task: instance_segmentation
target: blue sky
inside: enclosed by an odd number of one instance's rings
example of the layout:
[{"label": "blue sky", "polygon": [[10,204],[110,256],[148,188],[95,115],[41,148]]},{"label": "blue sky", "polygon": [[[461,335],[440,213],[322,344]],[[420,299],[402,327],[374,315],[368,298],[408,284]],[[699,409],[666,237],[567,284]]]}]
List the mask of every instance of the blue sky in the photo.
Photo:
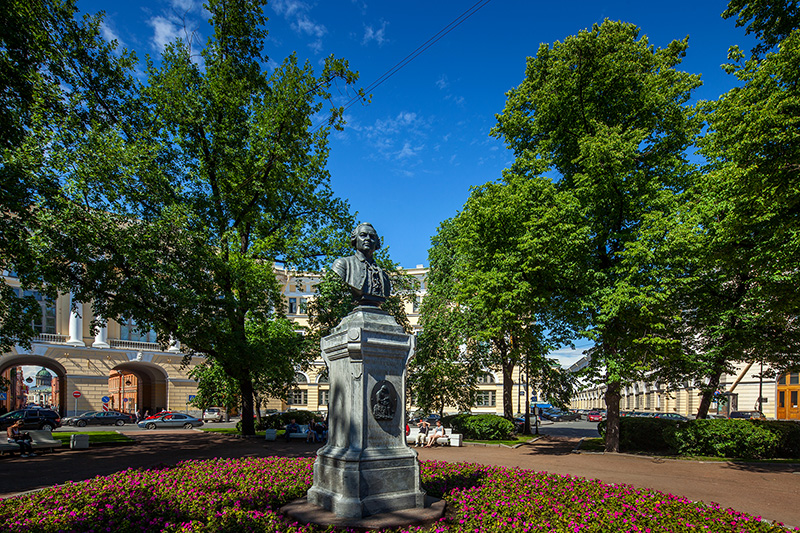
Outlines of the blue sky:
[{"label": "blue sky", "polygon": [[[526,57],[535,54],[540,43],[561,40],[608,18],[636,24],[656,48],[689,35],[689,49],[681,70],[701,74],[704,84],[695,94],[697,99],[715,99],[737,83],[721,71],[729,47],[735,43],[749,51],[753,41],[733,21],[720,18],[728,2],[719,0],[657,2],[629,1],[601,1],[541,2],[517,0],[492,0],[373,91],[370,105],[355,105],[348,110],[346,130],[332,134],[329,167],[335,192],[348,201],[360,220],[374,224],[394,260],[406,268],[427,263],[427,250],[440,222],[455,215],[467,199],[471,187],[497,179],[512,160],[511,152],[488,133],[505,104],[505,92],[522,83]],[[360,72],[359,86],[368,86],[471,7],[476,0],[408,0],[401,2],[358,0],[274,0],[266,8],[269,35],[264,53],[277,63],[293,51],[316,67],[330,53],[349,60],[351,68]],[[210,32],[200,0],[127,1],[79,0],[78,5],[83,12],[107,11],[103,34],[136,51],[142,61],[147,53],[156,59],[166,42],[192,31],[204,44]],[[570,350],[562,354],[569,360],[576,356]],[[350,97],[341,93],[338,104]]]}]

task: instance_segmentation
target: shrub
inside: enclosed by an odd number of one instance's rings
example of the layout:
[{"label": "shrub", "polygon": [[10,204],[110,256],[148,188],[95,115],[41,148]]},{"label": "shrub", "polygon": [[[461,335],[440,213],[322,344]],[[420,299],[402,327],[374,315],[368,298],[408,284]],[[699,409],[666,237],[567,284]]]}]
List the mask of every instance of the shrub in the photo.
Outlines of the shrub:
[{"label": "shrub", "polygon": [[[300,425],[309,424],[320,416],[310,411],[288,411],[290,412],[278,413],[262,417],[260,425],[256,419],[254,423],[256,431],[262,431],[266,429],[285,429],[286,425],[293,419]],[[242,427],[241,419],[236,425],[237,430],[241,433]]]},{"label": "shrub", "polygon": [[[670,430],[682,423],[671,420],[645,417],[625,417],[620,419],[620,451],[629,452],[645,451],[650,452],[669,452],[675,450],[665,438],[665,430]],[[606,421],[601,421],[598,425],[598,432],[605,438]]]},{"label": "shrub", "polygon": [[500,416],[488,414],[482,415],[469,415],[465,414],[453,417],[448,420],[454,432],[462,434],[465,439],[486,440],[505,440],[510,438],[514,428],[514,424],[506,419]]},{"label": "shrub", "polygon": [[769,431],[778,438],[778,444],[774,456],[782,458],[800,459],[800,423],[792,421],[774,421],[752,420],[750,422]]},{"label": "shrub", "polygon": [[749,459],[774,458],[779,447],[780,441],[778,436],[763,425],[756,424],[748,420],[707,419],[705,420],[695,420],[681,425],[665,435],[669,444],[681,455],[698,455]]}]

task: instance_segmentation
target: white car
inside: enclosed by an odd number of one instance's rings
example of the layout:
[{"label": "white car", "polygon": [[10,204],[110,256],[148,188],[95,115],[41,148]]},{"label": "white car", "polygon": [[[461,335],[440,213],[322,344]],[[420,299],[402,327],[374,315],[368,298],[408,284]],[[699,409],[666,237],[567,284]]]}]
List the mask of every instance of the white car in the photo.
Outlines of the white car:
[{"label": "white car", "polygon": [[222,408],[207,408],[204,412],[202,417],[204,421],[218,422],[222,422],[224,419],[224,414]]}]

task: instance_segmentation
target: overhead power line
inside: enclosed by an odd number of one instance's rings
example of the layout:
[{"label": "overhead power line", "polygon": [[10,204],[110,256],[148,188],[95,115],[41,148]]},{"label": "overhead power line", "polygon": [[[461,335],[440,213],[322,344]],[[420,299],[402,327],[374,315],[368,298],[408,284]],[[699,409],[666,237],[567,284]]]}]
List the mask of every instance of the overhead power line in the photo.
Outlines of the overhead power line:
[{"label": "overhead power line", "polygon": [[[409,54],[385,72],[368,86],[364,88],[365,93],[369,94],[404,67],[453,30],[464,22],[479,10],[487,5],[492,0],[479,0]],[[355,96],[348,101],[344,106],[345,111],[356,103],[363,100],[361,96]],[[318,130],[326,121],[324,121],[313,129]]]}]

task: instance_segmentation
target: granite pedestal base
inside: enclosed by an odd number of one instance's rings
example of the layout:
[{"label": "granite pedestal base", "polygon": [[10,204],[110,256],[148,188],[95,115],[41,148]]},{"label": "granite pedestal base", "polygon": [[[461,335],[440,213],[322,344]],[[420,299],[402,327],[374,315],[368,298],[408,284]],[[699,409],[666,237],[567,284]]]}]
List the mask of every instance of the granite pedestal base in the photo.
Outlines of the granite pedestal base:
[{"label": "granite pedestal base", "polygon": [[409,509],[423,509],[425,504],[425,492],[421,490],[419,466],[416,452],[407,446],[405,439],[405,367],[414,350],[414,337],[404,333],[393,317],[377,308],[365,306],[358,308],[344,319],[330,335],[321,340],[322,355],[328,366],[330,387],[328,444],[318,451],[314,469],[314,482],[307,495],[308,501],[342,518],[358,519],[372,515]]}]

